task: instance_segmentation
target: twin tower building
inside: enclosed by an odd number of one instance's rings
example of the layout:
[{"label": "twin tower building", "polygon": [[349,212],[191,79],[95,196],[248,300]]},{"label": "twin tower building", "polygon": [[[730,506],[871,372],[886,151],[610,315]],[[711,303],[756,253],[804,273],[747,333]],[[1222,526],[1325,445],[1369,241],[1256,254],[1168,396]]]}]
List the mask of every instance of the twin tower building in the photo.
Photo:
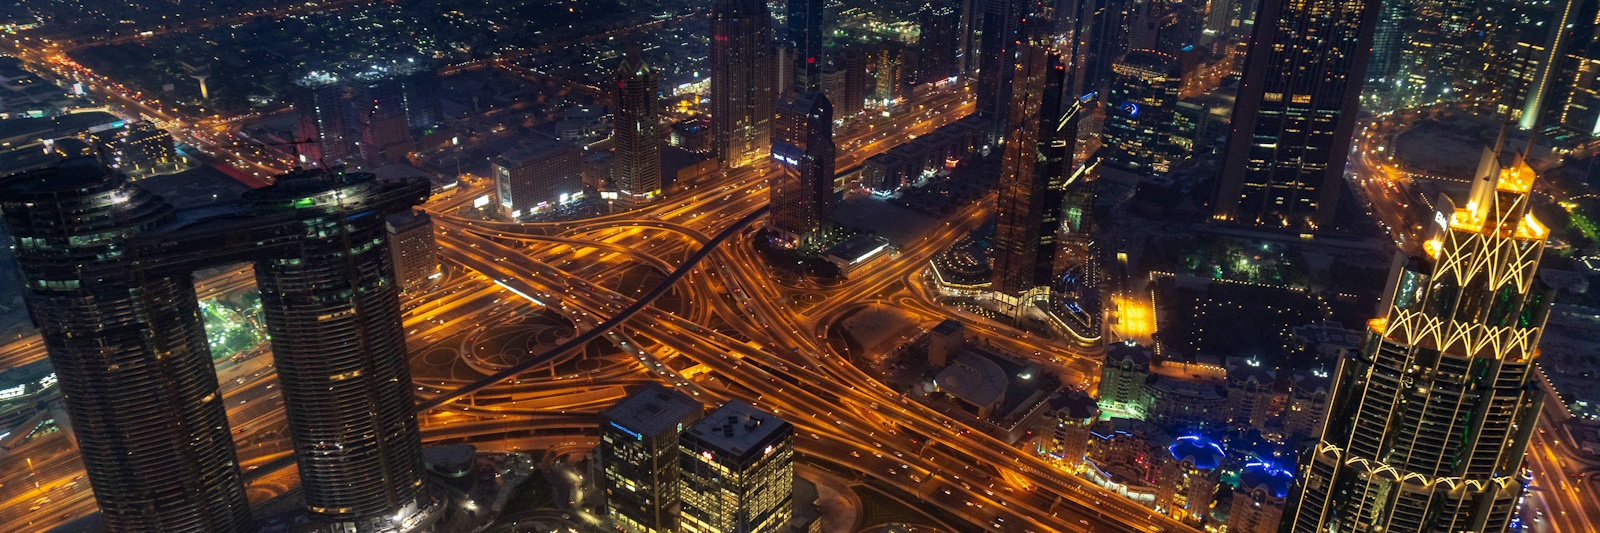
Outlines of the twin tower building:
[{"label": "twin tower building", "polygon": [[253,263],[306,505],[315,519],[346,531],[409,531],[428,524],[437,509],[426,483],[398,297],[400,289],[389,253],[384,217],[422,203],[430,193],[426,181],[383,182],[371,174],[324,170],[294,171],[234,202],[179,209],[90,158],[0,179],[0,202],[26,282],[28,308],[58,375],[83,461],[108,532],[200,531],[246,532],[255,530],[192,279],[195,270],[243,262]]}]

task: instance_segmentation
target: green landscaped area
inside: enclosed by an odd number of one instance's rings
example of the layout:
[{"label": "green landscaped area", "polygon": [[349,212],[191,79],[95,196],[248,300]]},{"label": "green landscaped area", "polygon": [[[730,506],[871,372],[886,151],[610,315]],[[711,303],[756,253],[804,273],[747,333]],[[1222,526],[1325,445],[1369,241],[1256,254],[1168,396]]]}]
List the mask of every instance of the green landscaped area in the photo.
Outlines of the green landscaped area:
[{"label": "green landscaped area", "polygon": [[267,341],[263,320],[259,294],[252,291],[242,296],[235,302],[226,302],[213,299],[199,302],[200,309],[211,352],[214,360],[222,360]]}]

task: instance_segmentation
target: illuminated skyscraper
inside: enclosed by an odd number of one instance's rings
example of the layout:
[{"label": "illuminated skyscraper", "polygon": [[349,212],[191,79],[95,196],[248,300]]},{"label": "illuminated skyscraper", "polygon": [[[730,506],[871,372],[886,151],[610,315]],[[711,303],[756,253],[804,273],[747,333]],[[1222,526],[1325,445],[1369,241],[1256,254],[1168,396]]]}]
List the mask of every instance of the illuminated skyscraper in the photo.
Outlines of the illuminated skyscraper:
[{"label": "illuminated skyscraper", "polygon": [[604,473],[600,486],[606,494],[606,508],[612,523],[628,533],[669,533],[678,531],[680,464],[679,437],[685,428],[691,427],[705,415],[704,405],[688,396],[652,382],[600,413],[600,441],[597,458]]},{"label": "illuminated skyscraper", "polygon": [[[1485,39],[1484,28],[1478,18],[1479,2],[1464,0],[1422,0],[1414,3],[1407,21],[1412,28],[1400,53],[1401,85],[1401,102],[1406,106],[1421,105],[1442,99],[1463,97],[1471,93],[1474,85],[1485,78],[1484,65]],[[1510,16],[1508,11],[1500,16]]]},{"label": "illuminated skyscraper", "polygon": [[773,227],[783,233],[799,246],[810,247],[821,244],[832,224],[834,201],[834,183],[836,147],[832,139],[833,106],[821,92],[794,94],[779,106],[773,150],[774,157],[782,167],[784,173],[773,182],[770,190],[772,211],[771,222]]},{"label": "illuminated skyscraper", "polygon": [[688,533],[775,533],[788,530],[793,511],[794,457],[794,427],[789,423],[738,400],[731,400],[683,433],[679,440],[681,455],[681,531]]},{"label": "illuminated skyscraper", "polygon": [[1102,137],[1109,151],[1106,161],[1114,166],[1134,173],[1149,174],[1168,172],[1173,161],[1180,155],[1173,138],[1174,120],[1182,78],[1175,58],[1154,51],[1140,50],[1131,52],[1112,65],[1114,73]]},{"label": "illuminated skyscraper", "polygon": [[874,101],[891,104],[904,98],[906,63],[904,46],[897,42],[883,42],[876,54],[876,70],[875,87],[872,97]]},{"label": "illuminated skyscraper", "polygon": [[662,185],[656,78],[654,72],[643,60],[637,47],[629,46],[615,73],[613,140],[615,150],[611,171],[611,177],[620,198],[628,202],[646,202],[659,195]]},{"label": "illuminated skyscraper", "polygon": [[1283,0],[1262,0],[1221,166],[1214,219],[1231,223],[1302,232],[1324,229],[1333,221],[1351,139],[1358,116],[1360,95],[1379,6],[1377,0],[1315,0],[1306,4],[1291,4]]},{"label": "illuminated skyscraper", "polygon": [[822,31],[822,22],[825,0],[788,0],[787,5],[787,45],[793,51],[792,64],[792,84],[786,90],[796,92],[815,92],[821,90],[822,45],[824,38]]},{"label": "illuminated skyscraper", "polygon": [[[1019,310],[1041,293],[1035,289],[1049,290],[1056,258],[1065,173],[1070,166],[1076,130],[1077,101],[1063,102],[1065,67],[1041,31],[1022,44],[1014,74],[1017,90],[1011,101],[1010,125],[1002,158],[1001,179],[997,202],[997,223],[992,255],[992,281],[990,289],[1008,307]],[[1030,30],[1044,25],[1036,19],[1026,24]]]},{"label": "illuminated skyscraper", "polygon": [[29,289],[28,304],[58,375],[92,487],[109,531],[252,531],[225,412],[191,281],[194,270],[247,261],[254,265],[305,501],[315,519],[371,531],[385,526],[405,531],[427,517],[420,441],[384,215],[409,209],[429,196],[427,181],[380,182],[372,175],[319,170],[290,172],[236,203],[177,209],[91,160],[73,160],[53,168],[11,176],[0,182],[0,205],[13,236]]},{"label": "illuminated skyscraper", "polygon": [[772,17],[764,0],[717,0],[712,9],[711,20],[711,112],[714,152],[722,168],[736,168],[765,162],[771,155],[771,134],[775,98],[773,68],[775,68]]},{"label": "illuminated skyscraper", "polygon": [[1359,356],[1344,359],[1334,377],[1334,392],[1321,440],[1301,461],[1299,496],[1284,518],[1296,533],[1357,532],[1505,531],[1528,480],[1521,472],[1524,454],[1545,394],[1535,381],[1537,349],[1554,293],[1535,276],[1548,232],[1530,211],[1529,194],[1536,175],[1519,156],[1505,166],[1487,149],[1464,206],[1441,196],[1438,224],[1431,224],[1423,255],[1413,258],[1390,284],[1387,315],[1368,322],[1367,339]]}]

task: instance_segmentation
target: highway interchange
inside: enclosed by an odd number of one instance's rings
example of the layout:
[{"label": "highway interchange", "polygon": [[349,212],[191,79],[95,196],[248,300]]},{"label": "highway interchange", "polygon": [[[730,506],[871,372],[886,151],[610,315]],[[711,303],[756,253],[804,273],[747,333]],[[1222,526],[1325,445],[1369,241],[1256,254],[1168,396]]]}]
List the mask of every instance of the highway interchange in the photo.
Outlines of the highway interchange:
[{"label": "highway interchange", "polygon": [[[950,216],[920,241],[907,243],[881,267],[837,285],[776,278],[759,259],[749,240],[768,201],[767,182],[775,168],[745,168],[679,185],[649,208],[577,222],[514,224],[481,220],[466,211],[489,188],[480,182],[427,204],[449,274],[425,292],[407,295],[405,319],[426,441],[471,442],[485,450],[509,450],[556,441],[574,450],[591,441],[596,412],[634,385],[653,379],[680,388],[709,404],[740,397],[797,425],[801,461],[913,501],[927,502],[960,522],[946,527],[1003,531],[1192,531],[1184,526],[1071,476],[1061,475],[1048,463],[899,395],[850,363],[827,337],[829,328],[851,311],[865,305],[897,306],[927,324],[949,317],[967,322],[972,332],[1008,349],[1058,362],[1088,384],[1098,372],[1097,353],[1031,338],[934,304],[921,288],[926,257],[956,241],[987,218],[990,201],[980,201]],[[57,433],[0,456],[0,531],[40,531],[93,512],[93,501],[69,438]],[[264,475],[281,467],[292,473],[268,350],[259,350],[218,366],[242,465],[253,479],[253,503],[281,494],[282,481]],[[1599,509],[1586,473],[1594,468],[1554,432],[1540,431],[1529,451],[1541,531],[1596,531],[1590,519]],[[839,168],[850,168],[872,155],[972,112],[970,94],[955,91],[935,94],[890,117],[862,117],[838,133]],[[462,358],[479,344],[477,335],[496,327],[513,328],[537,309],[557,314],[586,339],[526,357],[508,369]],[[267,177],[282,163],[235,152],[204,132],[226,125],[214,119],[187,119],[105,80],[91,79],[90,90],[124,110],[172,125],[181,141],[207,148],[216,161]],[[1352,168],[1377,214],[1404,245],[1408,223],[1405,182],[1373,156],[1399,126],[1379,119],[1358,142]],[[60,61],[60,48],[11,36],[0,40],[21,58],[66,75],[92,76]],[[196,281],[201,298],[234,296],[253,287],[253,274],[245,267]],[[0,345],[0,369],[45,357],[36,335]],[[640,281],[673,280],[658,291]],[[1145,327],[1127,333],[1147,337]]]}]

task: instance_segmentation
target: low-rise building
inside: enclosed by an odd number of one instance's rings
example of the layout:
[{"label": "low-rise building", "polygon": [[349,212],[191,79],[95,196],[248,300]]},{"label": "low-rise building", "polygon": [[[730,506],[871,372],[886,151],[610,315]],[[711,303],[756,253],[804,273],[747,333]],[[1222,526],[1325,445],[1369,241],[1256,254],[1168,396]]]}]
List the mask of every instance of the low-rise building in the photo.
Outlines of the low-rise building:
[{"label": "low-rise building", "polygon": [[1223,428],[1231,418],[1227,391],[1221,384],[1207,380],[1177,378],[1164,375],[1156,375],[1147,380],[1145,388],[1145,420],[1172,430],[1202,431]]},{"label": "low-rise building", "polygon": [[494,161],[494,174],[499,216],[512,220],[519,220],[533,214],[545,211],[582,198],[584,189],[582,177],[582,152],[575,144],[552,141],[547,141],[535,145],[519,148],[501,156]]},{"label": "low-rise building", "polygon": [[1292,473],[1274,468],[1264,463],[1253,463],[1245,466],[1240,473],[1238,486],[1234,489],[1232,502],[1228,512],[1227,529],[1228,533],[1276,533],[1279,529],[1284,508],[1293,480]]},{"label": "low-rise building", "polygon": [[1287,403],[1283,415],[1285,442],[1291,442],[1297,438],[1316,439],[1320,437],[1331,393],[1332,386],[1330,373],[1322,367],[1316,367],[1309,370],[1296,372],[1292,377]]},{"label": "low-rise building", "polygon": [[1270,419],[1277,396],[1276,389],[1277,382],[1275,369],[1263,366],[1259,359],[1246,359],[1234,358],[1229,361],[1227,368],[1227,395],[1230,406],[1231,418],[1234,423],[1248,426],[1260,430],[1265,430]]},{"label": "low-rise building", "polygon": [[1081,469],[1088,450],[1090,436],[1093,425],[1099,418],[1100,412],[1096,401],[1086,393],[1076,390],[1056,392],[1048,401],[1048,411],[1041,421],[1037,450],[1039,454],[1069,472],[1076,472]]},{"label": "low-rise building", "polygon": [[1146,397],[1143,386],[1150,375],[1151,353],[1149,349],[1132,343],[1117,343],[1107,347],[1099,388],[1100,407],[1108,411],[1126,414],[1134,418],[1143,418],[1145,414]]},{"label": "low-rise building", "polygon": [[850,236],[843,241],[827,250],[824,254],[824,258],[838,268],[841,276],[848,278],[854,273],[870,265],[878,263],[880,259],[890,257],[894,251],[888,240],[880,236],[862,233]]}]

